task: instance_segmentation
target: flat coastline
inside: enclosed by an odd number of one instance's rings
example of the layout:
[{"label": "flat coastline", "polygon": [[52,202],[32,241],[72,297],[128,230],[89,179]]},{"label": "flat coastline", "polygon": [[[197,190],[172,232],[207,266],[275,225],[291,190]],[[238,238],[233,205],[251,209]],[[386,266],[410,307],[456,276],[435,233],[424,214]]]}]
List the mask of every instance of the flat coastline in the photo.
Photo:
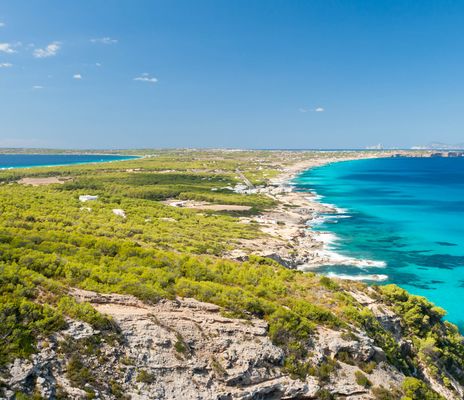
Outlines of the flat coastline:
[{"label": "flat coastline", "polygon": [[[139,156],[120,154],[99,154],[77,153],[73,154],[69,153],[44,154],[34,153],[0,153],[1,162],[4,164],[0,166],[0,171],[7,171],[19,169],[42,168],[48,168],[68,166],[82,165],[123,161],[140,158]],[[31,163],[31,161],[24,160],[25,164],[11,165],[7,165],[8,161],[3,161],[4,157],[8,158],[15,157],[32,157],[45,159],[46,163],[40,164]],[[80,156],[96,158],[89,160],[77,160],[68,162],[63,159],[67,157],[80,157]],[[51,160],[45,158],[56,157],[54,156],[61,158],[58,163],[51,162]],[[104,159],[96,159],[99,157],[104,157]]]},{"label": "flat coastline", "polygon": [[293,180],[304,171],[337,162],[390,157],[399,153],[403,156],[409,156],[414,157],[419,155],[409,152],[396,152],[382,152],[351,154],[335,153],[331,157],[310,159],[287,166],[277,177],[273,178],[261,192],[274,199],[279,205],[255,218],[241,218],[242,223],[258,223],[261,231],[265,234],[265,238],[243,241],[238,249],[231,252],[230,256],[239,259],[244,259],[250,253],[271,258],[288,268],[306,271],[312,271],[323,265],[351,265],[359,267],[379,267],[379,273],[353,277],[348,275],[333,275],[337,277],[347,279],[373,281],[384,281],[389,277],[380,271],[386,264],[380,260],[359,259],[342,255],[333,250],[332,246],[336,239],[335,235],[329,232],[313,229],[327,217],[339,218],[348,217],[345,210],[341,210],[334,205],[324,203],[320,195],[311,191],[298,191]]}]

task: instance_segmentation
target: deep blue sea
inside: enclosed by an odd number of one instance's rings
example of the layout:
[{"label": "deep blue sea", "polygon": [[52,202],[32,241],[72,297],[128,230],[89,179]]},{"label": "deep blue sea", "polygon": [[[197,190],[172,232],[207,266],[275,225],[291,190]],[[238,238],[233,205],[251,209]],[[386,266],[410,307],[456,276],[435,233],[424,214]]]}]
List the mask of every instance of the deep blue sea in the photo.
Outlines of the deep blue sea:
[{"label": "deep blue sea", "polygon": [[448,312],[447,319],[455,323],[464,331],[464,158],[384,158],[341,162],[331,164],[304,172],[295,181],[299,190],[313,191],[322,196],[320,202],[332,204],[342,209],[346,214],[326,215],[314,229],[333,233],[337,239],[330,244],[330,250],[347,257],[379,261],[378,266],[330,265],[321,267],[319,271],[330,276],[347,276],[358,279],[374,276],[384,279],[376,284],[395,283],[413,293],[424,296]]},{"label": "deep blue sea", "polygon": [[21,168],[44,166],[68,165],[92,163],[97,162],[104,162],[137,158],[132,156],[108,155],[78,154],[0,154],[0,169]]}]

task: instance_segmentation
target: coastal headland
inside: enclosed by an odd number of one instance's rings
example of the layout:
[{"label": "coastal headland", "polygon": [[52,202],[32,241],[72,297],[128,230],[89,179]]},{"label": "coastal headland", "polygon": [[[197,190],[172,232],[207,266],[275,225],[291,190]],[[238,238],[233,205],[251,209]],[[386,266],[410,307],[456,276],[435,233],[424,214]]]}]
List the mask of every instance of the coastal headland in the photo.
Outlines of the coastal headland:
[{"label": "coastal headland", "polygon": [[[394,285],[378,286],[321,276],[309,271],[314,266],[334,261],[319,233],[309,230],[308,223],[334,208],[320,203],[316,194],[296,192],[291,179],[301,171],[333,162],[372,157],[388,157],[410,153],[377,151],[351,152],[206,150],[183,149],[131,151],[142,158],[108,163],[0,171],[0,397],[8,399],[184,399],[394,399],[461,399],[464,395],[464,341],[455,326],[443,320],[446,311]],[[430,156],[416,151],[415,156]]]},{"label": "coastal headland", "polygon": [[[247,193],[262,193],[276,201],[277,206],[254,217],[244,217],[240,219],[241,223],[257,223],[267,237],[242,241],[237,248],[232,251],[228,256],[238,259],[246,259],[248,254],[258,254],[262,256],[271,258],[289,268],[309,271],[319,266],[328,264],[341,265],[375,266],[380,262],[373,260],[365,260],[345,257],[329,250],[332,239],[331,234],[315,231],[311,229],[312,224],[317,223],[323,214],[343,214],[344,212],[333,205],[323,203],[316,192],[302,192],[295,189],[293,181],[298,174],[309,169],[323,166],[331,163],[382,157],[431,157],[435,153],[402,151],[364,152],[338,152],[321,157],[314,157],[304,161],[299,161],[282,168],[281,172],[262,187],[249,189]],[[385,277],[381,274],[369,276],[371,281],[382,281]]]}]

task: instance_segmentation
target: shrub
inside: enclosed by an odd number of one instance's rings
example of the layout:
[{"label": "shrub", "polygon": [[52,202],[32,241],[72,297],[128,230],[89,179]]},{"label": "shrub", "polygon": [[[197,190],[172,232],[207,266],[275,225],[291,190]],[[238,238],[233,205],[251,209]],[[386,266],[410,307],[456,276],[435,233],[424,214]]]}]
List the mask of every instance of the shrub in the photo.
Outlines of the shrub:
[{"label": "shrub", "polygon": [[444,398],[428,387],[425,383],[418,379],[411,377],[406,377],[403,382],[402,387],[405,395],[405,399],[418,400],[445,400]]},{"label": "shrub", "polygon": [[375,387],[372,389],[372,393],[374,397],[375,400],[400,400],[402,396],[401,390],[397,389],[392,389],[390,390],[383,387],[384,386],[378,386],[380,387]]},{"label": "shrub", "polygon": [[337,290],[339,287],[339,285],[333,280],[325,276],[322,276],[319,281],[321,285],[322,285],[328,289],[333,290]]},{"label": "shrub", "polygon": [[139,371],[138,372],[136,380],[138,382],[150,384],[154,382],[155,380],[155,375],[143,369]]},{"label": "shrub", "polygon": [[74,298],[67,296],[63,296],[59,301],[57,305],[57,309],[64,314],[72,318],[84,321],[88,323],[98,330],[117,330],[118,328],[112,319],[100,313],[93,308],[91,304],[84,302],[79,303]]},{"label": "shrub", "polygon": [[176,336],[178,338],[177,339],[174,345],[174,347],[177,352],[185,355],[190,353],[190,350],[188,345],[184,340],[182,336],[178,332]]},{"label": "shrub", "polygon": [[337,366],[337,364],[335,360],[331,359],[327,359],[327,360],[320,364],[319,366],[311,368],[309,372],[311,376],[312,375],[317,377],[320,383],[325,383],[330,381],[331,374],[336,370]]},{"label": "shrub", "polygon": [[75,386],[79,388],[83,388],[85,384],[94,382],[93,376],[88,368],[84,364],[81,358],[77,355],[72,355],[68,363],[67,368],[66,375],[69,380],[73,386]]},{"label": "shrub", "polygon": [[368,388],[368,387],[372,386],[372,385],[371,381],[360,371],[358,369],[355,373],[355,375],[356,383],[361,386]]},{"label": "shrub", "polygon": [[211,365],[212,370],[214,371],[217,376],[221,378],[226,376],[227,374],[227,372],[220,362],[214,357],[211,357],[210,363]]},{"label": "shrub", "polygon": [[374,361],[369,361],[371,362],[363,362],[359,364],[359,366],[362,370],[368,374],[371,374],[375,369],[377,365],[378,364]]},{"label": "shrub", "polygon": [[16,357],[27,357],[35,351],[35,345],[37,338],[45,336],[59,329],[64,328],[65,324],[64,319],[49,306],[43,306],[24,299],[10,296],[0,296],[0,336],[2,339],[2,344],[0,347],[0,366],[5,364]]}]

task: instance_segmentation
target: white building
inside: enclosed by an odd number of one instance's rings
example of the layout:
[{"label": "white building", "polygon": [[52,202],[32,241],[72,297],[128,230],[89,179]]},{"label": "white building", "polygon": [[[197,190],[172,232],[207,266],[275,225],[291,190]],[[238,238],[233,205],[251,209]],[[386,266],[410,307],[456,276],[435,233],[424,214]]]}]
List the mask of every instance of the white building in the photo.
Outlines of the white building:
[{"label": "white building", "polygon": [[97,200],[98,198],[98,196],[94,195],[80,195],[79,197],[79,201],[83,202]]},{"label": "white building", "polygon": [[126,218],[126,215],[124,210],[120,209],[113,209],[112,211],[115,215],[122,216],[120,217]]}]

